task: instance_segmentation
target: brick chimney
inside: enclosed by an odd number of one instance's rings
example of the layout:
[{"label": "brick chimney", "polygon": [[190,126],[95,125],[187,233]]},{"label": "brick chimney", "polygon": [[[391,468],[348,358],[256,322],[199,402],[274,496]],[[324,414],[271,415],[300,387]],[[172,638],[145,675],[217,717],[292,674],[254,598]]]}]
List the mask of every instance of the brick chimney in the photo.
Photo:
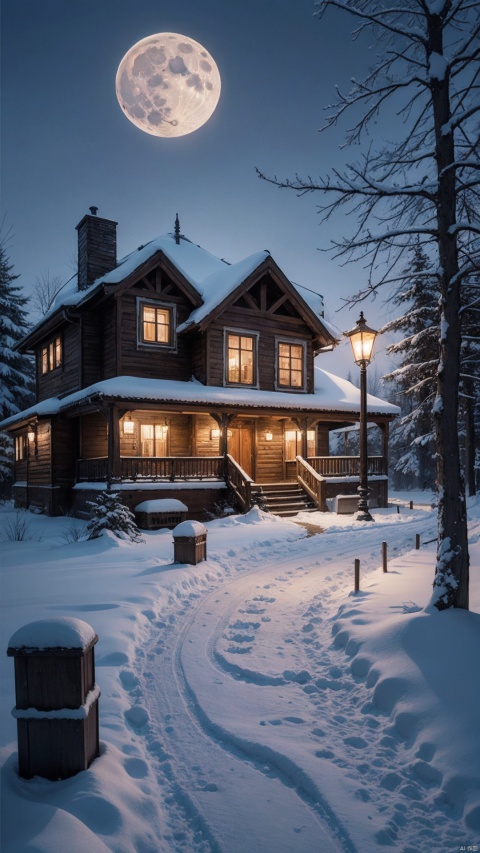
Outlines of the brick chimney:
[{"label": "brick chimney", "polygon": [[98,207],[91,206],[89,214],[85,216],[76,227],[78,234],[78,289],[83,290],[98,278],[115,268],[117,263],[116,252],[116,230],[117,222],[96,216]]}]

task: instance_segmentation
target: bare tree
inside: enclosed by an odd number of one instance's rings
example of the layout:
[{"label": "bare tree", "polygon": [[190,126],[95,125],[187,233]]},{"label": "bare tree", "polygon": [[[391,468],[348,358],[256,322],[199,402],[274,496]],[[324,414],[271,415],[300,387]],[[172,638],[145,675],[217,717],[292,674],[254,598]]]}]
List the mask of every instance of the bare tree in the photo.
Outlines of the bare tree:
[{"label": "bare tree", "polygon": [[52,276],[48,271],[37,276],[32,291],[32,299],[31,303],[32,309],[43,317],[48,313],[57,295],[60,291],[64,284],[59,276]]},{"label": "bare tree", "polygon": [[[480,233],[478,214],[480,179],[478,116],[480,112],[480,1],[474,0],[381,0],[320,0],[317,13],[320,18],[331,8],[342,10],[356,19],[355,36],[373,34],[378,52],[376,63],[361,82],[354,79],[348,94],[337,93],[337,100],[330,108],[324,130],[337,124],[346,113],[353,114],[353,125],[347,133],[348,144],[367,142],[360,161],[315,180],[297,175],[293,181],[259,175],[280,187],[292,188],[299,194],[318,191],[325,197],[319,208],[323,222],[336,213],[350,212],[356,223],[351,234],[333,244],[336,256],[344,261],[361,259],[368,272],[366,286],[349,301],[358,303],[388,283],[398,285],[402,278],[401,260],[418,239],[435,264],[432,270],[437,279],[440,310],[439,354],[436,396],[433,407],[435,426],[438,501],[438,541],[436,571],[432,601],[439,610],[452,606],[468,608],[469,568],[465,490],[461,472],[458,435],[461,329],[461,289],[478,268]],[[369,130],[384,110],[390,111],[387,115],[394,139],[379,145],[375,138],[368,139]],[[378,139],[378,125],[372,129]]]}]

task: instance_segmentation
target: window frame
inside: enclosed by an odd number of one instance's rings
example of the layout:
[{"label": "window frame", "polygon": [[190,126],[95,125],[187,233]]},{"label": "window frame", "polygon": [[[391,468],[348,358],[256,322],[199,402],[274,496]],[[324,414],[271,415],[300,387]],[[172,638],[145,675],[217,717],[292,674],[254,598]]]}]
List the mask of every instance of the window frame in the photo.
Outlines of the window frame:
[{"label": "window frame", "polygon": [[40,371],[42,376],[45,376],[57,369],[61,368],[63,365],[63,343],[61,335],[56,335],[40,348]]},{"label": "window frame", "polygon": [[[144,423],[140,421],[139,426],[140,452],[140,456],[143,458],[164,458],[169,456],[169,438],[170,432],[168,424],[162,424],[156,421]],[[143,444],[147,441],[153,441],[153,454],[143,454]],[[157,442],[165,442],[165,453],[161,454],[155,452],[157,449]],[[144,437],[143,433],[147,428],[152,431],[152,437]],[[157,435],[157,431],[161,431],[164,432],[164,436]]]},{"label": "window frame", "polygon": [[[289,427],[285,429],[284,436],[284,452],[285,462],[294,462],[297,455],[300,455],[302,439],[301,429]],[[308,448],[308,444],[313,442],[313,449],[316,450],[316,428],[307,430],[307,458],[309,457]],[[294,456],[289,456],[287,450],[289,443],[295,441],[295,452]],[[294,438],[287,435],[293,433],[295,434]]]},{"label": "window frame", "polygon": [[[176,306],[172,304],[146,298],[137,298],[137,347],[140,349],[156,349],[167,350],[171,352],[175,352],[177,347],[176,334]],[[169,319],[169,341],[167,342],[157,340],[153,341],[146,340],[144,337],[144,308],[159,310],[168,313]],[[155,328],[157,328],[157,324],[155,320]]]},{"label": "window frame", "polygon": [[[282,336],[275,338],[275,390],[294,393],[304,393],[307,389],[307,342],[293,338],[287,338]],[[302,380],[301,385],[288,385],[280,382],[280,345],[286,345],[290,347],[296,346],[301,348],[302,354]],[[289,359],[291,363],[291,352]],[[291,365],[290,367],[290,378],[291,376]]]},{"label": "window frame", "polygon": [[26,461],[28,456],[28,438],[26,433],[21,433],[14,436],[14,457],[15,463],[18,463]]},{"label": "window frame", "polygon": [[[224,328],[224,386],[242,388],[258,388],[258,343],[260,335],[259,332],[244,329]],[[229,338],[231,337],[248,338],[252,340],[253,369],[252,370],[252,382],[233,381],[229,380]],[[241,352],[241,346],[239,351]]]}]

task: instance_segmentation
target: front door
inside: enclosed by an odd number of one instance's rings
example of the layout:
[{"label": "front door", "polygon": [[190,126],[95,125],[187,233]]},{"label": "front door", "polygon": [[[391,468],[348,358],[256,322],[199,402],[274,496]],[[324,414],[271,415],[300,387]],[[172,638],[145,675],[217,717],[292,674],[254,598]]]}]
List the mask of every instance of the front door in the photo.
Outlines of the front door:
[{"label": "front door", "polygon": [[253,449],[254,447],[253,426],[243,425],[238,427],[230,427],[228,430],[228,452],[242,469],[251,477],[254,478],[253,467]]}]

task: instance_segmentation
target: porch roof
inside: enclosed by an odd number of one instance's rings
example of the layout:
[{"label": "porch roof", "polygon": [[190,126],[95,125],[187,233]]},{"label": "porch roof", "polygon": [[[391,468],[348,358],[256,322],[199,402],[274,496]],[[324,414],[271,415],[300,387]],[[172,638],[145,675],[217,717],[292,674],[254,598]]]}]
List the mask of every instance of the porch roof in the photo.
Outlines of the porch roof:
[{"label": "porch roof", "polygon": [[[211,410],[220,407],[255,410],[267,410],[273,413],[280,411],[322,413],[320,412],[360,414],[360,392],[352,383],[320,368],[315,367],[315,392],[311,394],[259,390],[250,388],[206,386],[195,380],[185,382],[124,376],[116,377],[96,383],[62,398],[53,397],[39,403],[3,421],[0,425],[1,430],[36,416],[41,417],[62,413],[94,401],[123,401],[140,406],[144,403],[202,405]],[[367,395],[367,414],[372,415],[382,415],[392,418],[400,413],[399,407],[371,395]]]}]

